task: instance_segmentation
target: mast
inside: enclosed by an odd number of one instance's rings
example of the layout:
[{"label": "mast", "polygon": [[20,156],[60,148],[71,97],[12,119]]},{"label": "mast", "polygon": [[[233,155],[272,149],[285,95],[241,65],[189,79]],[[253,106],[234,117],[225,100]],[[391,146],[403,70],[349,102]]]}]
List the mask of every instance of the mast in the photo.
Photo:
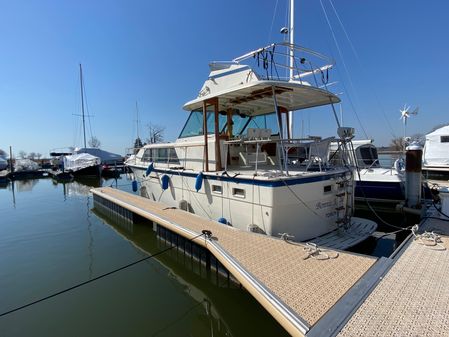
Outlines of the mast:
[{"label": "mast", "polygon": [[80,88],[81,94],[82,112],[82,117],[83,129],[84,147],[84,148],[88,147],[86,145],[86,140],[85,123],[85,119],[84,104],[83,81],[82,70],[82,66],[83,65],[79,64],[80,72]]},{"label": "mast", "polygon": [[137,128],[137,138],[140,139],[139,134],[139,117],[138,104],[136,100],[136,122],[137,126],[136,124]]},{"label": "mast", "polygon": [[[290,5],[289,36],[290,49],[289,68],[289,79],[293,81],[294,74],[293,70],[294,64],[294,47],[293,49],[294,41],[294,0],[290,0]],[[294,123],[293,116],[293,111],[289,111],[288,114],[288,134],[291,138],[295,138],[293,136],[293,127]]]}]

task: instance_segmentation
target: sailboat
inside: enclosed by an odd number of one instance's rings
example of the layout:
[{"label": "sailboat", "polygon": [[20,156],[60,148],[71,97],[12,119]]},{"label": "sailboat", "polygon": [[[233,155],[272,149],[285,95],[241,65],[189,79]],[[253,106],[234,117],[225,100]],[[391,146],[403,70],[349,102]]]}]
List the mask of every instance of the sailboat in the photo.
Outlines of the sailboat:
[{"label": "sailboat", "polygon": [[[296,45],[290,42],[272,44],[249,52],[230,61],[210,63],[210,73],[195,99],[185,103],[184,108],[190,114],[177,140],[171,143],[145,145],[132,159],[126,162],[141,183],[141,193],[149,198],[237,228],[298,241],[317,240],[321,237],[349,231],[363,233],[345,246],[342,242],[339,249],[361,242],[377,228],[373,221],[352,217],[354,181],[352,169],[344,166],[332,166],[329,161],[330,144],[335,138],[308,137],[299,139],[293,137],[292,111],[322,106],[332,106],[341,100],[326,88],[326,82],[333,64],[331,59],[319,53]],[[354,130],[340,126],[337,118],[337,132],[342,142],[347,142],[352,138]],[[282,77],[282,70],[289,70],[289,77]],[[289,63],[284,61],[289,55]]]},{"label": "sailboat", "polygon": [[[102,171],[101,162],[101,158],[98,157],[84,151],[77,151],[75,150],[73,154],[63,156],[63,170],[68,172],[74,176],[91,176],[100,177]],[[81,112],[83,131],[84,149],[87,149],[86,140],[85,119],[84,86],[82,69],[82,65],[80,63],[79,67],[80,73],[80,81],[81,103]]]}]

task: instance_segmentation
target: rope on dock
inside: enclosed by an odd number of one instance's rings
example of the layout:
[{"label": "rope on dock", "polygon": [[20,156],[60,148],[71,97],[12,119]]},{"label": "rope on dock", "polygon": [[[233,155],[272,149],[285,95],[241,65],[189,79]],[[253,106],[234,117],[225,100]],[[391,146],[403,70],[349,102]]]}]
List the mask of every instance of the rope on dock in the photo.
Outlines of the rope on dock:
[{"label": "rope on dock", "polygon": [[411,230],[414,237],[417,242],[422,245],[429,247],[435,247],[435,250],[445,250],[447,249],[443,246],[443,242],[440,235],[434,232],[429,232],[425,231],[424,233],[420,234],[416,234],[417,230],[418,232],[419,227],[418,225],[414,225]]},{"label": "rope on dock", "polygon": [[319,260],[323,260],[334,259],[338,257],[340,253],[336,252],[331,252],[334,254],[330,254],[326,252],[329,250],[325,250],[320,248],[313,242],[309,242],[305,244],[304,250],[306,251],[306,255],[303,258],[303,260],[310,259],[308,258],[313,258]]},{"label": "rope on dock", "polygon": [[[148,260],[164,253],[176,247],[176,245],[172,245],[172,246],[155,253],[123,266],[98,276],[70,287],[39,299],[21,306],[15,308],[7,311],[0,314],[0,317],[2,317],[12,313],[23,309],[39,303],[62,294],[70,291],[93,282],[123,270],[140,263],[144,261]],[[202,233],[188,240],[192,241],[206,234],[204,230]]]},{"label": "rope on dock", "polygon": [[[319,260],[323,260],[334,259],[338,257],[340,253],[319,248],[317,244],[312,242],[307,242],[303,248],[307,253],[303,256],[303,260],[307,259],[312,258]],[[279,233],[281,239],[290,244],[301,246],[303,245],[297,242],[289,241],[295,237],[286,233]],[[327,253],[328,251],[333,253],[331,254]]]}]

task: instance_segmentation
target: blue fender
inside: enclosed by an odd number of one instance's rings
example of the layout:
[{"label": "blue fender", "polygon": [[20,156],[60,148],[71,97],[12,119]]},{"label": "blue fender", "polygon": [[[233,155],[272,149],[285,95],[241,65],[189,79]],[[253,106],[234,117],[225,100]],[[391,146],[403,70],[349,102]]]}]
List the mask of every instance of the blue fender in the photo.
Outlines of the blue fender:
[{"label": "blue fender", "polygon": [[228,223],[228,221],[224,218],[222,217],[217,220],[219,223],[227,225]]},{"label": "blue fender", "polygon": [[195,188],[197,192],[201,189],[203,180],[203,173],[201,172],[197,175],[195,183]]},{"label": "blue fender", "polygon": [[165,190],[169,187],[169,179],[170,179],[168,175],[164,174],[165,175],[162,175],[161,179],[162,189]]},{"label": "blue fender", "polygon": [[133,180],[132,183],[132,191],[135,192],[138,190],[138,184],[136,180]]},{"label": "blue fender", "polygon": [[148,167],[146,171],[146,176],[149,176],[152,171],[153,171],[154,167],[154,166],[153,162],[151,162]]}]

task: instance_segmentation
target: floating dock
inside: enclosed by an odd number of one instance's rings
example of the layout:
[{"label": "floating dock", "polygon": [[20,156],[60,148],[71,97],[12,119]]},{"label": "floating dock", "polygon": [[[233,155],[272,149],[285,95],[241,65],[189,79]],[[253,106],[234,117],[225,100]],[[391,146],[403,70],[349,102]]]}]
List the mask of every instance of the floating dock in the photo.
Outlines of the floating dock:
[{"label": "floating dock", "polygon": [[[145,218],[166,229],[203,247],[230,272],[235,279],[293,336],[386,336],[447,335],[449,328],[449,282],[449,236],[448,223],[435,219],[425,220],[421,229],[429,231],[434,226],[442,236],[435,245],[430,244],[418,235],[418,239],[411,235],[390,258],[376,258],[353,253],[331,250],[321,247],[295,243],[259,234],[242,231],[142,197],[108,187],[92,189],[95,206],[106,208],[124,218],[132,221],[135,215]],[[196,237],[204,231],[210,231],[211,235]]]}]

